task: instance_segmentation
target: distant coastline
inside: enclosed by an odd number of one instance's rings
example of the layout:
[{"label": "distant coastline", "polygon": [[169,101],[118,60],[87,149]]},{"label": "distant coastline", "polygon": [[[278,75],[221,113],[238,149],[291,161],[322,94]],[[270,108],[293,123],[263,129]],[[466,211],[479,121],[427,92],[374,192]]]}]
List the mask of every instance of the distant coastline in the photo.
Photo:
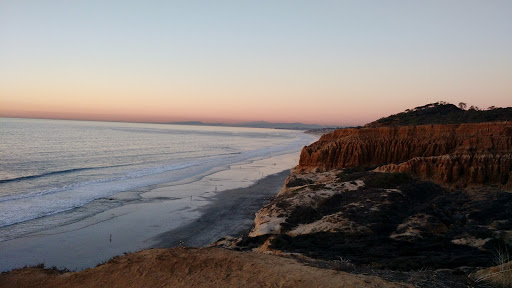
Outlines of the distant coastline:
[{"label": "distant coastline", "polygon": [[296,130],[306,130],[321,129],[325,129],[342,128],[335,125],[329,125],[307,124],[297,122],[293,123],[276,123],[264,121],[258,121],[238,123],[233,124],[217,123],[207,123],[199,121],[185,121],[183,122],[169,122],[164,124],[181,125],[208,126],[234,127],[255,128],[281,129]]},{"label": "distant coastline", "polygon": [[289,123],[278,123],[263,121],[257,121],[237,123],[230,124],[226,123],[211,123],[199,121],[189,121],[167,122],[139,121],[120,121],[104,119],[89,119],[63,118],[55,117],[57,118],[43,117],[20,117],[8,115],[0,115],[0,119],[4,118],[20,119],[60,120],[67,121],[86,121],[101,122],[124,123],[160,124],[165,125],[177,125],[200,126],[230,127],[253,128],[281,129],[292,130],[321,130],[326,129],[333,130],[339,128],[346,128],[345,126],[331,125],[308,124],[299,122]]}]

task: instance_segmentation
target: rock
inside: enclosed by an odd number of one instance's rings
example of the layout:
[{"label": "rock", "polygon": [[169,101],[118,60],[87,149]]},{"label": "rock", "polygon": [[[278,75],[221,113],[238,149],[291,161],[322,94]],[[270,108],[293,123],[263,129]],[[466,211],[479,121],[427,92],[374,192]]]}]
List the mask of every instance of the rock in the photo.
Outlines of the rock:
[{"label": "rock", "polygon": [[421,213],[410,216],[404,220],[391,235],[390,237],[397,240],[407,241],[412,242],[418,239],[423,239],[422,234],[427,234],[440,236],[448,231],[448,227],[438,219],[436,217],[422,213]]},{"label": "rock", "polygon": [[226,236],[210,244],[210,247],[226,248],[230,249],[236,248],[237,242],[238,244],[241,240],[241,238],[234,237],[228,236]]},{"label": "rock", "polygon": [[299,164],[288,178],[286,184],[276,197],[256,214],[255,226],[248,238],[254,237],[250,249],[295,254],[334,262],[341,257],[360,267],[369,265],[387,269],[416,270],[428,267],[434,269],[456,269],[463,266],[476,268],[493,265],[493,255],[501,246],[512,251],[512,194],[503,190],[512,189],[512,122],[368,128],[336,130],[302,150]]},{"label": "rock", "polygon": [[294,187],[307,185],[313,183],[313,181],[309,179],[301,177],[296,176],[298,175],[293,174],[286,178],[285,185],[287,187]]},{"label": "rock", "polygon": [[303,148],[296,171],[327,171],[331,169],[362,166],[377,167],[374,171],[383,172],[405,172],[444,184],[453,184],[460,187],[477,184],[492,184],[507,189],[512,190],[512,122],[490,122],[489,123],[411,126],[351,129],[340,129],[322,136],[317,142]]}]

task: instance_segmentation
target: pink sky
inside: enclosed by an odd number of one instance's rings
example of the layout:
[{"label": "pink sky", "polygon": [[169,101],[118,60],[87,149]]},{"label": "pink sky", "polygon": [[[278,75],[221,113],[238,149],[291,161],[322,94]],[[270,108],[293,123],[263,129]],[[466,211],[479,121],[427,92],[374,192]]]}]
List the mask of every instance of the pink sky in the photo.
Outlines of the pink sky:
[{"label": "pink sky", "polygon": [[0,117],[17,117],[156,122],[188,121],[221,122],[227,123],[263,120],[273,122],[296,122],[339,125],[358,125],[414,107],[438,101],[463,102],[483,108],[512,106],[512,14],[512,1],[487,1],[419,2],[402,1],[395,6],[378,1],[328,2],[286,2],[246,1],[236,4],[202,2],[202,5],[153,1],[129,4],[122,1],[101,2],[91,1],[41,1],[7,0],[0,3]]}]

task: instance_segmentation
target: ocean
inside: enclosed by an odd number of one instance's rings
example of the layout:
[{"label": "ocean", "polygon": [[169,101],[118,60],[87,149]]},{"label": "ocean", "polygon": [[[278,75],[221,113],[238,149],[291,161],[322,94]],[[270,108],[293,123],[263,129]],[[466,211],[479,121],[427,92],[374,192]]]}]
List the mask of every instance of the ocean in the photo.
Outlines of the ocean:
[{"label": "ocean", "polygon": [[[32,233],[71,223],[112,208],[128,204],[134,197],[118,197],[113,201],[107,201],[111,196],[126,192],[142,193],[148,187],[166,183],[187,183],[197,181],[206,175],[228,169],[232,166],[295,152],[313,141],[312,136],[299,131],[266,129],[131,123],[26,119],[0,118],[0,242],[17,238]],[[176,195],[183,198],[189,195]]]}]

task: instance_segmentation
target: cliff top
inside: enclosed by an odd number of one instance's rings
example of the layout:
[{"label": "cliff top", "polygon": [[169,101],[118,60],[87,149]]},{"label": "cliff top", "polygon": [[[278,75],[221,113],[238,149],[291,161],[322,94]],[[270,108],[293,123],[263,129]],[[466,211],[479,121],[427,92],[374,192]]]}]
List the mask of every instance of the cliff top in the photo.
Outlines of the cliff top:
[{"label": "cliff top", "polygon": [[365,125],[365,127],[400,126],[435,124],[448,124],[471,123],[489,122],[498,121],[512,121],[512,107],[503,108],[491,106],[486,110],[482,110],[477,107],[471,105],[469,109],[465,109],[467,104],[461,102],[458,107],[453,104],[441,101],[436,103],[432,103],[422,106],[416,107],[412,109],[408,109],[403,112],[379,119]]},{"label": "cliff top", "polygon": [[293,259],[253,252],[239,252],[215,248],[196,249],[192,248],[175,248],[173,249],[156,249],[146,250],[111,259],[106,263],[93,268],[78,272],[62,272],[37,268],[24,268],[0,275],[0,287],[327,287],[413,287],[413,285],[387,281],[375,276],[356,275],[341,271],[337,271],[307,266]]}]

